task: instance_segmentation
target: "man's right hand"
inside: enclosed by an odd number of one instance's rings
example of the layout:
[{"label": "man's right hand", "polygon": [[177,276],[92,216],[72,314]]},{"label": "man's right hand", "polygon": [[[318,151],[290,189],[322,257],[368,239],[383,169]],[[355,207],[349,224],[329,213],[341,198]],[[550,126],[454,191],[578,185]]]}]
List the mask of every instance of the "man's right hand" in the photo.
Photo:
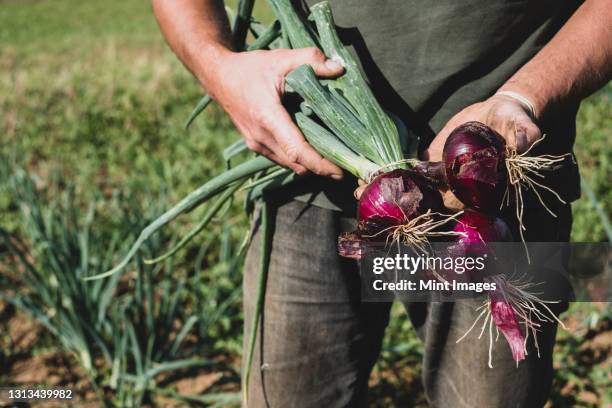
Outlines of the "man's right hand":
[{"label": "man's right hand", "polygon": [[310,171],[318,175],[341,179],[343,174],[341,169],[325,159],[309,145],[281,103],[284,91],[285,77],[289,72],[303,64],[310,64],[319,77],[335,77],[343,74],[343,67],[338,63],[327,58],[318,48],[305,48],[303,49],[281,49],[266,51],[234,52],[227,50],[219,52],[213,62],[209,60],[206,74],[200,80],[213,99],[217,101],[228,114],[245,139],[247,145],[250,149],[263,155],[283,166],[291,169],[300,175]]}]

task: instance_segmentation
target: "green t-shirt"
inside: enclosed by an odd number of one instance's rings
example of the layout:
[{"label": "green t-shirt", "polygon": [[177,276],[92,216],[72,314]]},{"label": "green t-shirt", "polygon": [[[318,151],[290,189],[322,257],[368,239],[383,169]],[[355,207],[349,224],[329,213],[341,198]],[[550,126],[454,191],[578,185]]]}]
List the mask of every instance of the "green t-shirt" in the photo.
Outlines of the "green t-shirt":
[{"label": "green t-shirt", "polygon": [[[421,149],[425,149],[435,135],[455,113],[472,104],[488,98],[510,77],[548,42],[582,3],[578,0],[330,0],[338,32],[343,42],[356,54],[373,91],[384,108],[401,118],[411,131],[419,136]],[[539,153],[559,154],[571,151],[575,136],[576,105],[550,123],[540,125],[547,138],[539,148]],[[329,208],[347,209],[356,205],[351,195],[339,194],[338,182],[326,182],[314,177],[308,181],[302,181],[300,199],[310,198],[314,204]],[[577,168],[571,168],[554,176],[550,182],[569,202],[579,197],[579,180]],[[346,191],[350,191],[354,180],[345,181]],[[308,5],[316,4],[317,0],[307,0]],[[564,180],[558,184],[554,179]]]}]

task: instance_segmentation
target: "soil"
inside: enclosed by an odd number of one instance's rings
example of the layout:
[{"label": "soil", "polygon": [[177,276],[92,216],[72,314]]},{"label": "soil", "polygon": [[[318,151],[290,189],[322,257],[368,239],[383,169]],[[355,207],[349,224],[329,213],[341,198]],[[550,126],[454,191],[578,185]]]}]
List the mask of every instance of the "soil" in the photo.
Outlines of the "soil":
[{"label": "soil", "polygon": [[[51,349],[45,350],[41,345],[46,337],[41,327],[9,305],[0,303],[0,375],[0,386],[25,387],[29,385],[69,388],[75,391],[74,405],[86,408],[100,407],[98,399],[86,376],[71,355]],[[403,406],[427,407],[418,370],[400,362],[396,365],[387,365],[384,370],[375,371],[369,381],[370,391],[370,407]],[[582,341],[572,357],[584,367],[609,366],[612,374],[612,323],[604,320],[597,328],[580,334]],[[215,392],[235,392],[239,390],[239,379],[228,380],[227,373],[194,370],[184,374],[179,378],[170,379],[178,393],[188,395],[202,395],[214,387]],[[599,406],[603,402],[601,393],[586,384],[556,380],[557,397],[555,402],[551,399],[545,406],[549,408],[578,404],[582,406]],[[170,398],[157,396],[154,405],[165,407],[178,407],[186,405]],[[25,407],[37,407],[50,408],[67,406],[64,404],[47,402],[19,405]],[[565,322],[570,332],[578,327],[578,323],[568,316]],[[239,360],[225,362],[233,366],[239,367]],[[0,405],[9,403],[0,397]]]}]

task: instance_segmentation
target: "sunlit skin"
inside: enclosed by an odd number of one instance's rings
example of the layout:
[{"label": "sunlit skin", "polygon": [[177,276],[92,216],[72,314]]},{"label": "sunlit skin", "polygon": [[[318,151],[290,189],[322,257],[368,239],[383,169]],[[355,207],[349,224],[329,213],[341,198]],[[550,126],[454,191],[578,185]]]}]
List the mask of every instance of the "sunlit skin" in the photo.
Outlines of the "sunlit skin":
[{"label": "sunlit skin", "polygon": [[[437,161],[442,160],[442,150],[449,134],[458,126],[466,122],[475,121],[485,123],[503,136],[509,146],[515,146],[520,154],[543,135],[536,123],[542,123],[562,111],[567,104],[581,100],[609,81],[612,76],[612,24],[612,8],[608,0],[587,0],[576,12],[548,44],[506,82],[499,90],[517,92],[532,102],[536,117],[532,117],[528,107],[515,99],[502,95],[495,95],[482,102],[470,105],[452,117],[435,138],[421,157],[426,160]],[[462,206],[449,194],[444,196],[445,204],[456,208]],[[358,198],[362,194],[363,188],[361,183],[354,195]]]},{"label": "sunlit skin", "polygon": [[228,114],[245,139],[249,148],[300,174],[308,172],[341,180],[343,174],[342,170],[324,158],[309,145],[281,103],[284,87],[284,76],[302,64],[310,64],[318,76],[326,78],[335,77],[344,73],[341,65],[329,59],[317,48],[298,49],[294,50],[284,49],[265,51],[236,52],[231,48],[229,25],[222,1],[210,0],[153,0],[154,11],[163,33],[172,49],[212,97]]},{"label": "sunlit skin", "polygon": [[[154,11],[160,26],[171,48],[211,95],[228,113],[244,137],[250,148],[301,174],[308,171],[338,179],[342,177],[342,171],[309,146],[282,106],[283,78],[292,68],[305,63],[311,64],[320,77],[333,77],[342,74],[342,67],[327,60],[321,52],[314,49],[241,52],[236,52],[231,46],[229,25],[222,0],[153,0]],[[451,118],[422,155],[425,160],[440,161],[445,140],[453,129],[464,122],[478,121],[489,125],[504,137],[508,145],[515,146],[520,153],[542,136],[538,125],[563,110],[566,105],[582,99],[606,83],[612,75],[612,12],[609,0],[586,0],[548,44],[510,78],[499,90],[519,93],[533,104],[533,115],[525,104],[509,96],[494,95],[484,101],[468,106]],[[357,198],[362,191],[361,187],[356,193]]]}]

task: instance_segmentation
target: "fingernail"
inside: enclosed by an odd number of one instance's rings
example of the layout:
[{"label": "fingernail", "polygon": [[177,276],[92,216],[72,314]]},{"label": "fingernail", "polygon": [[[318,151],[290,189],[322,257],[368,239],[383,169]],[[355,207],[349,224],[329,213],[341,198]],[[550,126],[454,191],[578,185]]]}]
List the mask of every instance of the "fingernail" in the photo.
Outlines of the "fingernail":
[{"label": "fingernail", "polygon": [[338,62],[332,59],[328,59],[325,63],[326,68],[330,69],[331,70],[336,70],[343,69],[343,66]]},{"label": "fingernail", "polygon": [[340,180],[344,177],[343,176],[342,174],[332,174],[331,177],[332,179],[336,180]]}]

